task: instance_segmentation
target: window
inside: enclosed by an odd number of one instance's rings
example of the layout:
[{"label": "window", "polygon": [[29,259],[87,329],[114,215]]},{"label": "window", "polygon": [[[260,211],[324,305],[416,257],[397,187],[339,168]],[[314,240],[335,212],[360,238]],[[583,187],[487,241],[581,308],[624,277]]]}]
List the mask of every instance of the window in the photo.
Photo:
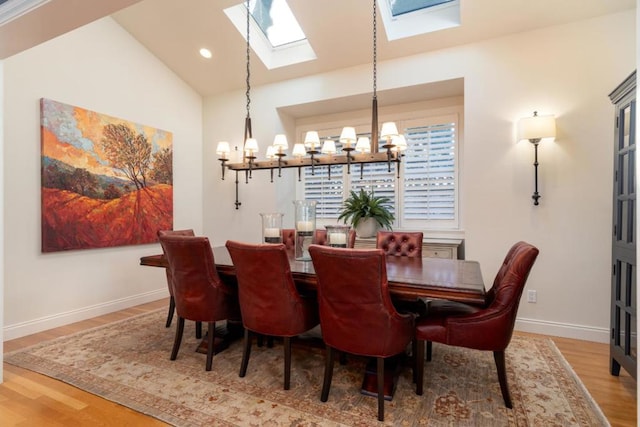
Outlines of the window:
[{"label": "window", "polygon": [[[330,175],[327,167],[305,168],[301,185],[302,195],[305,199],[317,200],[317,219],[321,222],[332,223],[337,219],[343,201],[351,190],[359,191],[360,187],[379,196],[387,196],[393,203],[393,212],[396,218],[394,228],[431,229],[455,229],[459,228],[458,209],[458,161],[460,146],[457,113],[449,115],[406,120],[396,120],[397,127],[405,136],[408,145],[400,164],[400,179],[397,178],[397,163],[391,163],[390,172],[387,163],[362,164],[351,165],[351,173],[347,174],[347,166],[331,166]],[[342,150],[338,141],[341,128],[332,128],[319,131],[322,140],[331,139],[335,140],[338,151]],[[370,130],[364,125],[358,128],[358,136],[369,136]]]},{"label": "window", "polygon": [[388,40],[391,41],[460,26],[460,0],[379,0],[380,12]]}]

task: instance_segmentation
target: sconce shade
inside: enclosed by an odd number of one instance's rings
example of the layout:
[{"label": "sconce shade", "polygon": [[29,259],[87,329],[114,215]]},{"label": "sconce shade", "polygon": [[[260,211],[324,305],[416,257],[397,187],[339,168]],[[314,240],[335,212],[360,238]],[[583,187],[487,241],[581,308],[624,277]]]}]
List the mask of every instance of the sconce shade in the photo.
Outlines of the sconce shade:
[{"label": "sconce shade", "polygon": [[381,132],[380,134],[381,138],[391,138],[398,135],[398,131],[395,123],[393,122],[386,122],[382,124]]},{"label": "sconce shade", "polygon": [[269,159],[273,159],[277,156],[275,154],[277,150],[277,148],[273,145],[268,147],[267,146],[266,154],[266,158]]},{"label": "sconce shade", "polygon": [[371,146],[370,141],[368,137],[359,137],[357,141],[355,149],[359,152],[363,153],[367,153],[371,152]]},{"label": "sconce shade", "polygon": [[536,111],[534,112],[534,116],[520,119],[518,123],[518,140],[539,140],[543,138],[554,138],[556,135],[555,119],[553,115],[545,116],[538,116]]},{"label": "sconce shade", "polygon": [[347,148],[351,148],[351,144],[355,142],[356,142],[356,132],[354,127],[344,127],[341,133],[340,139],[339,139]]},{"label": "sconce shade", "polygon": [[291,154],[296,157],[301,157],[306,155],[306,152],[305,147],[303,143],[295,143]]},{"label": "sconce shade", "polygon": [[245,142],[245,152],[251,155],[257,153],[259,150],[258,143],[256,139],[254,138],[248,138]]},{"label": "sconce shade", "polygon": [[273,147],[275,147],[280,152],[288,149],[288,142],[285,134],[276,134],[274,138]]},{"label": "sconce shade", "polygon": [[305,136],[304,145],[309,148],[311,149],[309,150],[315,151],[316,147],[320,145],[320,141],[319,136],[317,131],[308,131]]},{"label": "sconce shade", "polygon": [[401,152],[406,150],[407,148],[407,143],[404,135],[400,134],[392,138],[392,143],[394,146],[392,150]]},{"label": "sconce shade", "polygon": [[228,142],[226,141],[219,141],[216,150],[216,154],[220,156],[221,158],[225,159],[227,158],[229,153],[230,153],[230,146]]},{"label": "sconce shade", "polygon": [[336,152],[336,148],[335,141],[331,140],[325,140],[323,144],[321,152],[324,154],[335,154]]}]

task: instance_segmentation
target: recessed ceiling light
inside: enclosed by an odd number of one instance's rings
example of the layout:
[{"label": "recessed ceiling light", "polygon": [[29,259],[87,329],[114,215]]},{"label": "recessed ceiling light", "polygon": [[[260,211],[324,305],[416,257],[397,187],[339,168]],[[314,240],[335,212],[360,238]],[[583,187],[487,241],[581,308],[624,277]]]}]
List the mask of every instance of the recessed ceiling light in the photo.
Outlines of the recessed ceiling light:
[{"label": "recessed ceiling light", "polygon": [[199,52],[201,56],[207,59],[213,58],[212,57],[212,53],[209,49],[205,48],[201,48]]}]

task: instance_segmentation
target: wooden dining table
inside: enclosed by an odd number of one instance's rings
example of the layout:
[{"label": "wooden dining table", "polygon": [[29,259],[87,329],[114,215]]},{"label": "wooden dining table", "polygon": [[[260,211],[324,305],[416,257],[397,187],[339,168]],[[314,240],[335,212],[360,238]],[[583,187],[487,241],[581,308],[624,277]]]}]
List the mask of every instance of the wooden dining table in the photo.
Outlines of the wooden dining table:
[{"label": "wooden dining table", "polygon": [[[388,287],[392,300],[400,306],[415,308],[413,311],[428,313],[428,299],[445,299],[475,305],[485,305],[485,290],[479,263],[475,261],[433,258],[416,258],[388,256],[386,260]],[[290,266],[295,283],[299,290],[308,294],[317,291],[317,278],[311,260],[297,260],[291,253]],[[213,247],[215,265],[221,280],[231,283],[236,283],[235,267],[225,246]],[[394,393],[397,381],[399,364],[397,360],[389,360],[385,365],[385,399],[390,400]],[[366,369],[361,392],[370,395],[377,395],[376,386],[376,370],[371,365]],[[168,264],[163,254],[140,257],[140,265],[167,268]],[[238,332],[225,335],[228,338],[216,339],[216,345],[220,345],[221,350],[228,345],[228,340],[238,338]],[[207,353],[202,343],[197,351]]]},{"label": "wooden dining table", "polygon": [[[392,299],[402,301],[414,301],[418,298],[445,299],[462,302],[474,305],[483,305],[485,301],[485,290],[479,263],[475,261],[433,258],[417,258],[388,256],[386,264],[389,290]],[[317,279],[312,261],[297,260],[291,255],[290,260],[290,266],[295,283],[302,290],[314,292],[317,288]],[[226,247],[220,246],[213,248],[215,262],[218,273],[223,280],[235,280],[235,269]],[[163,254],[140,257],[140,265],[159,267],[169,267]]]}]

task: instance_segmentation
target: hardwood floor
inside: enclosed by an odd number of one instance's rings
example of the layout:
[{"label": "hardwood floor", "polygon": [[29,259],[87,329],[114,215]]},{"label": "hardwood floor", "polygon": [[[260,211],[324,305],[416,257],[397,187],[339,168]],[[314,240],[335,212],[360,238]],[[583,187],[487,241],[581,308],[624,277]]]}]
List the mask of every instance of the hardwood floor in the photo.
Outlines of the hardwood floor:
[{"label": "hardwood floor", "polygon": [[[4,363],[4,383],[0,385],[0,423],[3,427],[66,426],[107,426],[120,425],[125,426],[164,426],[162,422],[45,376]],[[623,370],[618,378],[609,374],[609,345],[570,339],[552,337],[557,346],[603,411],[613,427],[637,426],[637,410],[636,381]],[[5,352],[14,351],[50,339],[108,323],[159,308],[168,308],[168,300],[161,300],[106,315],[3,343]]]}]

